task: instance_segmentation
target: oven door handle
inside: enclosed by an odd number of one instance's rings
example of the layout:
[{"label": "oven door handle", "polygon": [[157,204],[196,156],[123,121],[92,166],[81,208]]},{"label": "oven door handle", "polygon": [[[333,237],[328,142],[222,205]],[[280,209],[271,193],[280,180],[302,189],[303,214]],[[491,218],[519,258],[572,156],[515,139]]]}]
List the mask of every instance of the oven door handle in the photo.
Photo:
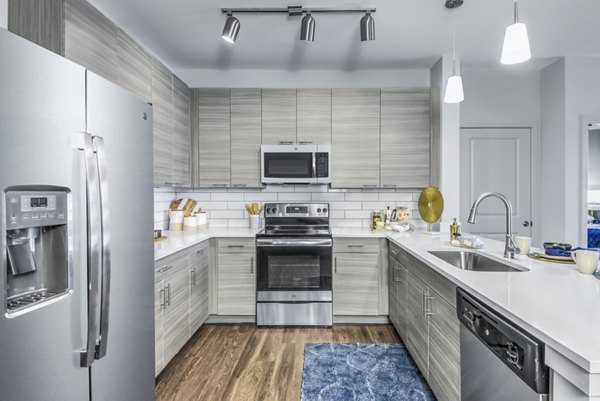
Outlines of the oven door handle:
[{"label": "oven door handle", "polygon": [[256,243],[257,247],[305,247],[309,246],[326,247],[332,247],[332,238],[257,238]]}]

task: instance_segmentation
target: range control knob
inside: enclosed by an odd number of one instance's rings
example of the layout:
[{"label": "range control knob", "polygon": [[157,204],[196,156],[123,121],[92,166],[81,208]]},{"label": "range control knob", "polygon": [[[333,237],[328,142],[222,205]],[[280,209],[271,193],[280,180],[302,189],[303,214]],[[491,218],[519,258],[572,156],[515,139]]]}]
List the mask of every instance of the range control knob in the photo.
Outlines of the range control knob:
[{"label": "range control knob", "polygon": [[271,209],[270,208],[266,208],[266,213],[269,214]]},{"label": "range control knob", "polygon": [[322,211],[321,207],[320,209],[319,207],[317,210],[317,213],[321,213]]},{"label": "range control knob", "polygon": [[323,211],[323,213],[327,213],[328,209],[326,208],[324,208]]},{"label": "range control knob", "polygon": [[274,215],[277,211],[277,209],[276,208],[272,208],[272,212]]}]

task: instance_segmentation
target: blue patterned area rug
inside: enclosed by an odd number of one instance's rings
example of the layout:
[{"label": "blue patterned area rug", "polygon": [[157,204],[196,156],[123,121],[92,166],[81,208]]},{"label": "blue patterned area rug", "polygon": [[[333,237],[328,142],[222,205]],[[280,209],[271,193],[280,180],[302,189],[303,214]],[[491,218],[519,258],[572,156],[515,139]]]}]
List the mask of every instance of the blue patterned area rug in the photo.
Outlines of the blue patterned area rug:
[{"label": "blue patterned area rug", "polygon": [[405,347],[399,344],[351,344],[329,343],[306,343],[304,353],[304,362],[301,399],[303,401],[435,401],[436,399]]}]

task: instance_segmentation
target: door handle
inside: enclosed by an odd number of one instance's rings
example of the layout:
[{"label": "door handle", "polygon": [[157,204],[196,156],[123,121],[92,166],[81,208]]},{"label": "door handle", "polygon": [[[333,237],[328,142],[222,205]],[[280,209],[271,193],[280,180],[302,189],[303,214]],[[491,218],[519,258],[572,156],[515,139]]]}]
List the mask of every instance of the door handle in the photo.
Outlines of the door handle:
[{"label": "door handle", "polygon": [[100,308],[101,301],[100,288],[101,284],[100,279],[102,259],[101,246],[101,233],[98,229],[101,225],[101,210],[98,165],[94,150],[92,135],[88,133],[83,133],[83,147],[86,175],[86,204],[87,220],[86,224],[87,238],[87,277],[88,297],[87,320],[87,332],[85,348],[80,353],[80,366],[86,368],[92,365],[95,359],[96,347],[100,334]]},{"label": "door handle", "polygon": [[525,221],[527,220],[523,221],[522,225],[524,226],[522,227],[526,227],[533,226],[533,222],[531,221]]},{"label": "door handle", "polygon": [[94,136],[92,139],[97,160],[99,183],[99,191],[101,223],[102,259],[101,272],[101,299],[100,320],[99,343],[96,350],[95,359],[101,359],[106,355],[107,351],[109,328],[110,296],[111,266],[110,221],[109,194],[106,157],[104,142],[102,137]]}]

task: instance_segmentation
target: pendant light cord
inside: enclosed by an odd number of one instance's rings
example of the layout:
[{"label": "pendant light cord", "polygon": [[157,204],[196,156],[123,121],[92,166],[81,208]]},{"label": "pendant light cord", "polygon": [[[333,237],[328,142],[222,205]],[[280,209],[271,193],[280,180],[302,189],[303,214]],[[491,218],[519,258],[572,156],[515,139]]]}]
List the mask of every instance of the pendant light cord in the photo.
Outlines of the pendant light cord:
[{"label": "pendant light cord", "polygon": [[514,3],[514,23],[518,23],[519,18],[518,13],[518,5],[517,0],[515,0]]},{"label": "pendant light cord", "polygon": [[454,9],[452,9],[451,12],[452,29],[453,47],[453,54],[452,58],[453,64],[453,76],[457,75],[456,74],[456,33],[455,22]]}]

